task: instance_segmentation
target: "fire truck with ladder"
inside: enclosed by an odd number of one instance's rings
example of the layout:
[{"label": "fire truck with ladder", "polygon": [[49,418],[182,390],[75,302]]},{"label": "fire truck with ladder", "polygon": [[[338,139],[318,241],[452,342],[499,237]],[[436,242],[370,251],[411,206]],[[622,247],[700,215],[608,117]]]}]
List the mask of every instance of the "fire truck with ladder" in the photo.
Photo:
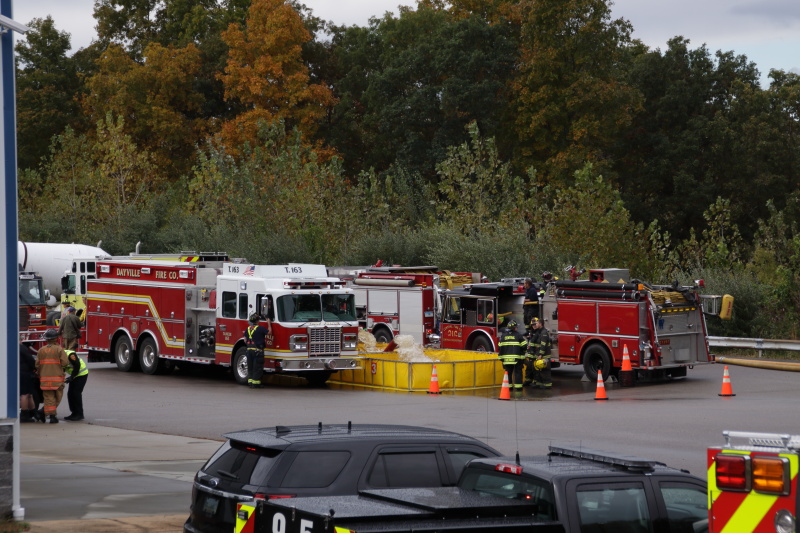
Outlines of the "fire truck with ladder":
[{"label": "fire truck with ladder", "polygon": [[795,533],[800,494],[798,490],[798,476],[800,448],[800,435],[776,434],[730,431],[723,431],[725,445],[708,448],[708,532],[719,533],[724,531],[762,533]]},{"label": "fire truck with ladder", "polygon": [[438,318],[440,314],[442,291],[468,284],[482,282],[481,273],[440,271],[437,266],[405,266],[397,265],[385,266],[379,261],[376,265],[365,267],[330,267],[328,273],[346,280],[355,292],[356,308],[360,327],[373,334],[378,343],[391,343],[397,335],[410,335],[416,343],[428,347],[439,346]]},{"label": "fire truck with ladder", "polygon": [[243,335],[252,314],[272,320],[272,335],[267,336],[265,352],[265,373],[283,372],[304,376],[313,386],[325,383],[332,373],[342,369],[358,369],[361,360],[357,355],[357,326],[353,291],[337,278],[328,277],[324,266],[305,264],[271,265],[208,261],[202,262],[119,260],[97,260],[95,277],[86,280],[86,342],[90,361],[113,361],[122,372],[140,368],[144,373],[153,374],[170,371],[176,364],[189,363],[231,367],[236,381],[244,385],[247,381],[246,352]]},{"label": "fire truck with ladder", "polygon": [[[622,366],[623,352],[627,348],[633,369],[673,377],[684,377],[688,367],[714,361],[708,347],[706,323],[701,298],[697,290],[700,286],[652,285],[635,280],[630,282],[628,269],[593,269],[588,271],[589,280],[577,280],[581,273],[572,270],[571,280],[550,280],[540,294],[537,314],[550,334],[552,345],[551,359],[554,367],[564,364],[582,365],[588,378],[595,381],[600,370],[604,379],[618,372]],[[510,283],[492,283],[469,286],[445,294],[441,320],[442,348],[497,351],[498,316],[513,318],[522,329],[522,305],[524,294],[515,280]]]}]

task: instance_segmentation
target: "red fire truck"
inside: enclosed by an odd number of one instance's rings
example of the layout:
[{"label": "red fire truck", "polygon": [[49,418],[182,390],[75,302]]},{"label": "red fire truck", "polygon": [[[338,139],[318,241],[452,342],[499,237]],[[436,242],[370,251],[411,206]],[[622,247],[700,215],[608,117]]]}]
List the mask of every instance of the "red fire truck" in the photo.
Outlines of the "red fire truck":
[{"label": "red fire truck", "polygon": [[720,533],[724,531],[763,533],[795,533],[798,510],[798,475],[800,447],[800,436],[796,435],[724,431],[725,445],[708,448],[708,533]]},{"label": "red fire truck", "polygon": [[468,284],[459,289],[450,290],[443,292],[443,303],[440,318],[441,346],[443,348],[483,351],[497,351],[499,326],[497,318],[502,317],[506,320],[515,319],[521,331],[523,327],[523,311],[524,289],[517,282],[501,282],[497,283],[486,283]]},{"label": "red fire truck", "polygon": [[437,266],[384,266],[377,264],[370,267],[336,267],[328,269],[328,273],[347,280],[354,290],[359,325],[374,335],[377,342],[389,343],[399,334],[412,336],[415,342],[424,346],[439,346],[438,319],[441,306],[440,294],[442,290],[482,281],[480,273],[471,273],[440,271]]},{"label": "red fire truck", "polygon": [[552,342],[552,360],[557,363],[582,365],[589,380],[596,380],[599,369],[605,378],[621,369],[624,348],[627,347],[631,364],[634,370],[663,374],[670,377],[684,377],[687,369],[694,365],[713,362],[713,357],[709,351],[705,318],[697,286],[653,285],[630,279],[628,269],[594,269],[588,271],[589,279],[584,281],[556,280],[548,284],[540,305],[543,324],[549,330]]},{"label": "red fire truck", "polygon": [[249,316],[255,313],[272,320],[272,335],[268,337],[265,352],[265,372],[301,373],[312,384],[322,384],[337,370],[359,368],[360,360],[357,356],[357,325],[353,292],[340,279],[328,277],[324,266],[303,264],[265,265],[212,261],[193,263],[169,261],[120,260],[98,260],[94,279],[87,279],[86,341],[90,360],[111,360],[122,372],[139,368],[148,374],[170,371],[177,363],[212,364],[232,368],[235,381],[244,384],[248,379],[243,335]]}]

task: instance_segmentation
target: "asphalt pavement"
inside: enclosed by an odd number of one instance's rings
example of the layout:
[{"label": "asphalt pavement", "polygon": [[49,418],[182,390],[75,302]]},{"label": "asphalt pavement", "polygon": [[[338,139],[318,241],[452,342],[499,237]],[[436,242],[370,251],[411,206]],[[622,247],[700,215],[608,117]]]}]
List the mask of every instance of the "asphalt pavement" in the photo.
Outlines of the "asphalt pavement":
[{"label": "asphalt pavement", "polygon": [[136,431],[100,426],[85,422],[62,422],[57,424],[21,423],[21,505],[25,510],[23,519],[31,525],[30,533],[74,533],[182,532],[182,526],[188,515],[193,475],[220,445],[219,441]]}]

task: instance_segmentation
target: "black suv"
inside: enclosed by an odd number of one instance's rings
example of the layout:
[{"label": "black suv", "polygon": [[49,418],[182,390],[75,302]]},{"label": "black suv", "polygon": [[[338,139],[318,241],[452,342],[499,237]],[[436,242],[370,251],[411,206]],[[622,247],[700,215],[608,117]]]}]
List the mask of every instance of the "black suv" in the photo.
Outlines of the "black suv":
[{"label": "black suv", "polygon": [[500,452],[473,438],[448,431],[411,426],[362,424],[281,426],[235,432],[224,435],[228,440],[197,473],[193,484],[191,514],[183,527],[186,533],[228,533],[234,530],[237,501],[329,495],[349,495],[365,489],[451,486],[456,484],[466,463],[473,459],[499,456]]}]

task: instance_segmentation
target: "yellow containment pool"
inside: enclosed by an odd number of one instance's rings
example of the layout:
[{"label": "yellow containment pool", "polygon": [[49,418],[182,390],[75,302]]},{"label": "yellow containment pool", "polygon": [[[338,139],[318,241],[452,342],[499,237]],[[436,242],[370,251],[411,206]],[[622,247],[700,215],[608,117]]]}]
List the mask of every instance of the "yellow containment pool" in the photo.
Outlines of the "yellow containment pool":
[{"label": "yellow containment pool", "polygon": [[502,385],[503,369],[496,353],[459,350],[425,349],[424,354],[430,361],[418,357],[411,361],[403,360],[397,352],[379,352],[358,354],[364,358],[361,370],[342,370],[332,376],[329,382],[364,386],[391,390],[413,392],[425,392],[429,390],[434,365],[436,366],[439,387],[442,392],[497,387]]}]

